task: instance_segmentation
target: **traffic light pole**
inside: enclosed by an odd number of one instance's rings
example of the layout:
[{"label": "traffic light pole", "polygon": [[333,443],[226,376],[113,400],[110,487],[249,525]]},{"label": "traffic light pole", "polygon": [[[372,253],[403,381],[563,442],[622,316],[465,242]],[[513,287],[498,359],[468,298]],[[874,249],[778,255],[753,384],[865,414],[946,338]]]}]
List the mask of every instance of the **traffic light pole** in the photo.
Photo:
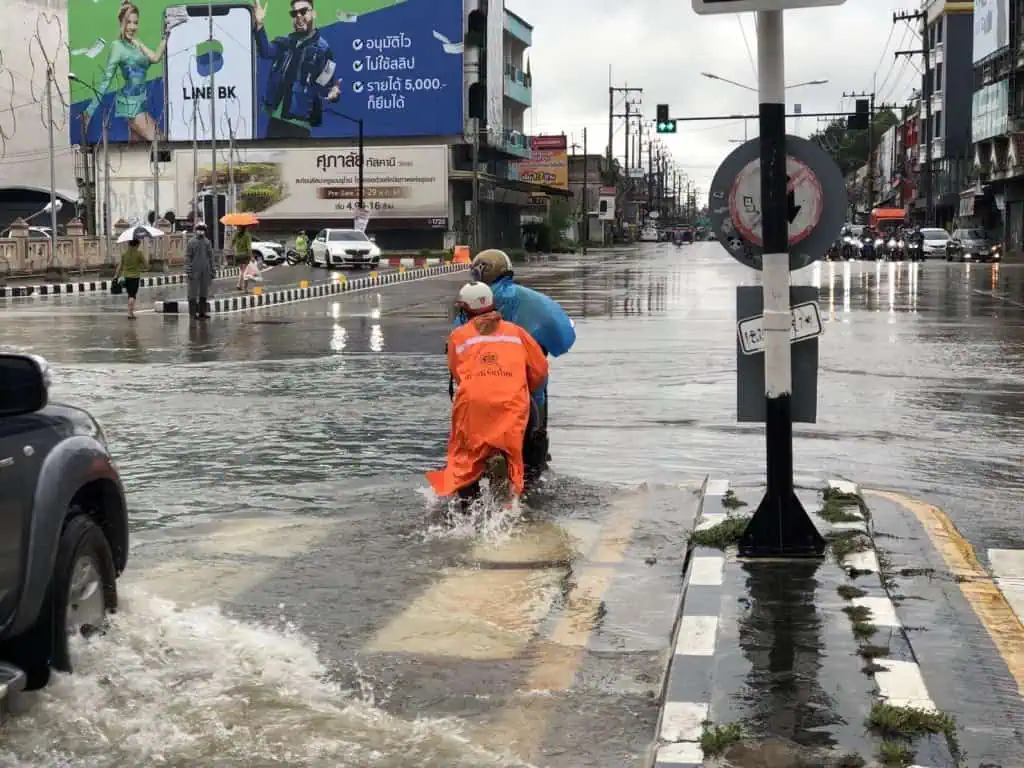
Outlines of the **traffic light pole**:
[{"label": "traffic light pole", "polygon": [[795,494],[793,473],[792,368],[790,332],[792,322],[790,297],[789,228],[791,205],[787,167],[784,71],[784,28],[782,11],[758,11],[757,16],[760,168],[763,257],[763,321],[765,333],[765,437],[767,480],[765,495],[739,541],[739,555],[746,557],[822,557],[826,544]]}]

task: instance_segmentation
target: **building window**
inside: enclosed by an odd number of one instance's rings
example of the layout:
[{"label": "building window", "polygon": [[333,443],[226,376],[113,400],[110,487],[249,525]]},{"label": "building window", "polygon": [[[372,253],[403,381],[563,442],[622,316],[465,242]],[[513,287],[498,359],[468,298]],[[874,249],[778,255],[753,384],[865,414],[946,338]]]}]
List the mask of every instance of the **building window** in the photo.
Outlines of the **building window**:
[{"label": "building window", "polygon": [[935,87],[933,91],[941,93],[943,86],[943,63],[937,63],[934,72]]},{"label": "building window", "polygon": [[938,21],[935,26],[936,32],[936,38],[935,42],[940,45],[943,41],[943,29],[945,18],[944,17]]},{"label": "building window", "polygon": [[934,128],[932,136],[936,139],[941,138],[942,134],[942,119],[943,115],[942,111],[936,111],[932,117],[932,121]]}]

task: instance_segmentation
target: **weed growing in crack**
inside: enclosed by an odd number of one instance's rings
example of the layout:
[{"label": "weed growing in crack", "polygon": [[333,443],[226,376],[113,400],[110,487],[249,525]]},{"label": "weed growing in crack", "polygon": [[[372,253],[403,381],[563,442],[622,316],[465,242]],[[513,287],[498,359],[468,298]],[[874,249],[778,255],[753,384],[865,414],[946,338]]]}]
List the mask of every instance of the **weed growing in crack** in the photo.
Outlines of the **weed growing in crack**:
[{"label": "weed growing in crack", "polygon": [[863,658],[868,660],[887,656],[889,652],[889,648],[884,646],[869,644],[864,644],[859,647],[858,654]]},{"label": "weed growing in crack", "polygon": [[896,706],[883,702],[878,702],[873,705],[868,718],[868,726],[887,740],[900,740],[908,741],[920,736],[931,734],[941,734],[945,736],[954,758],[960,759],[960,748],[956,733],[956,724],[954,718],[946,713],[910,707]]},{"label": "weed growing in crack", "polygon": [[852,505],[843,503],[834,499],[827,499],[824,503],[822,507],[816,514],[831,524],[858,522],[863,522],[864,518],[860,514],[854,513]]},{"label": "weed growing in crack", "polygon": [[740,500],[730,488],[723,496],[721,500],[721,503],[724,508],[733,510],[748,506],[747,502]]},{"label": "weed growing in crack", "polygon": [[914,756],[914,752],[909,745],[901,742],[889,740],[885,740],[880,745],[878,753],[879,760],[882,766],[886,768],[906,768],[912,765]]},{"label": "weed growing in crack", "polygon": [[837,587],[837,593],[845,600],[850,600],[867,595],[867,591],[852,585],[844,584]]},{"label": "weed growing in crack", "polygon": [[856,531],[841,531],[828,534],[826,538],[831,547],[833,555],[839,562],[849,555],[858,552],[866,551],[870,549],[870,541],[862,532]]},{"label": "weed growing in crack", "polygon": [[839,757],[835,763],[835,768],[865,768],[867,761],[859,755],[852,753]]},{"label": "weed growing in crack", "polygon": [[739,742],[742,738],[742,730],[739,724],[734,723],[720,726],[706,724],[700,738],[700,745],[706,758],[719,755],[731,746]]},{"label": "weed growing in crack", "polygon": [[745,517],[741,518],[729,518],[707,529],[695,531],[691,537],[691,543],[697,546],[724,550],[728,547],[737,543],[745,530],[751,518]]}]

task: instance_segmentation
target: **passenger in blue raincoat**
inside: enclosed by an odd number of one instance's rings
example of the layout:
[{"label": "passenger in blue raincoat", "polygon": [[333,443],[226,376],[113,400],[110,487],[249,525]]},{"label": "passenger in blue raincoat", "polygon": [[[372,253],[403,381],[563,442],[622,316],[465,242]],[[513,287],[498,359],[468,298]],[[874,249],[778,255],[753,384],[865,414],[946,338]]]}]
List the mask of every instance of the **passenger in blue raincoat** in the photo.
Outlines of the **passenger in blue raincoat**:
[{"label": "passenger in blue raincoat", "polygon": [[[515,282],[511,260],[502,250],[488,249],[477,254],[471,265],[472,279],[489,284],[493,293],[496,308],[503,318],[525,329],[537,342],[546,356],[560,357],[571,349],[576,339],[575,325],[559,304],[548,296]],[[524,446],[524,460],[527,481],[537,480],[550,458],[547,428],[548,418],[547,389],[546,385],[534,393],[528,429]],[[465,323],[466,319],[460,315],[455,318],[455,328]]]}]

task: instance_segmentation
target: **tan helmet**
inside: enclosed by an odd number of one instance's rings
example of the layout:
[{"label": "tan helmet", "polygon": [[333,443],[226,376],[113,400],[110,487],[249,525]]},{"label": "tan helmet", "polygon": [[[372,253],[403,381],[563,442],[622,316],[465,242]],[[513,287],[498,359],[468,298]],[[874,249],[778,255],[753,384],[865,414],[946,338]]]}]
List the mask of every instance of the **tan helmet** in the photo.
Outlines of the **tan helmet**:
[{"label": "tan helmet", "polygon": [[487,249],[478,253],[473,259],[471,269],[474,278],[490,285],[505,274],[512,271],[512,264],[510,258],[505,252],[498,249]]}]

